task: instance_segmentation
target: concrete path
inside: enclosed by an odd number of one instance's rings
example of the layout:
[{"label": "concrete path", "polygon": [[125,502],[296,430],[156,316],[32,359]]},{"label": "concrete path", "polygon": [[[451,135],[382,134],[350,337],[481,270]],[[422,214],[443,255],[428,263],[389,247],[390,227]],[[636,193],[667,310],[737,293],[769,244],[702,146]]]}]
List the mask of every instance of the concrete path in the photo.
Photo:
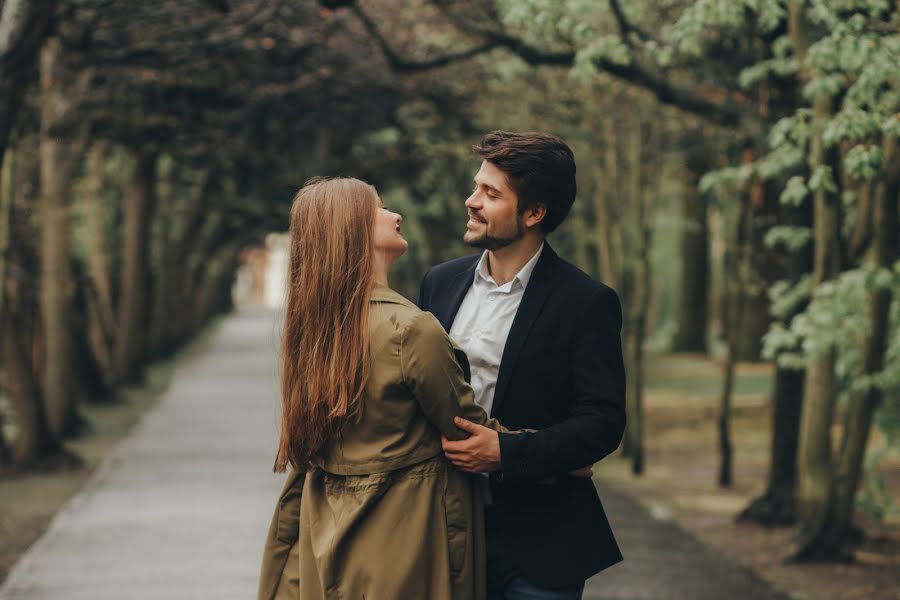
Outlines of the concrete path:
[{"label": "concrete path", "polygon": [[[272,312],[244,311],[226,319],[205,351],[180,367],[167,394],[59,514],[45,534],[18,563],[0,590],[0,600],[220,600],[253,600],[263,540],[282,478],[271,473],[277,433],[276,384],[277,323]],[[627,560],[590,580],[585,592],[585,600],[766,600],[779,598],[751,575],[709,550],[672,525],[655,521],[631,499],[602,488],[602,497]]]},{"label": "concrete path", "polygon": [[46,533],[14,567],[0,593],[2,600],[253,600],[255,594],[263,541],[282,480],[271,472],[277,433],[275,372],[276,326],[273,312],[245,312],[229,318],[216,331],[206,350],[179,367],[166,394],[87,484],[59,513]]}]

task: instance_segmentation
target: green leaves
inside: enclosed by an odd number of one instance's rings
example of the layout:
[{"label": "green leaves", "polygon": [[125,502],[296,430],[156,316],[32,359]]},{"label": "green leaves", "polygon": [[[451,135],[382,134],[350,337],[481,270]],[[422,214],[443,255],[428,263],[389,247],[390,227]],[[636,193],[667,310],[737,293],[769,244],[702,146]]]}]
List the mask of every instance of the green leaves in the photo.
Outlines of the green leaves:
[{"label": "green leaves", "polygon": [[[873,385],[887,393],[900,393],[900,301],[900,265],[892,270],[869,266],[844,271],[840,276],[813,289],[811,278],[805,278],[793,287],[784,282],[774,285],[770,292],[774,315],[781,317],[788,315],[802,302],[811,299],[807,308],[793,319],[787,329],[779,324],[774,324],[764,339],[764,355],[788,368],[801,368],[814,358],[833,348],[837,354],[837,369],[845,382],[847,393],[858,393]],[[862,342],[871,332],[870,297],[877,289],[891,289],[894,297],[887,353],[884,366],[879,372],[867,377],[862,376]]]},{"label": "green leaves", "polygon": [[766,234],[764,241],[768,247],[773,247],[780,244],[786,247],[789,252],[795,252],[801,249],[811,241],[812,237],[812,232],[810,228],[806,227],[784,226],[774,226]]},{"label": "green leaves", "polygon": [[823,140],[827,146],[833,146],[842,141],[857,141],[864,140],[878,134],[880,127],[878,115],[866,110],[850,107],[836,114],[825,126],[823,134]]},{"label": "green leaves", "polygon": [[793,176],[787,182],[779,197],[779,201],[783,204],[793,206],[800,206],[809,194],[809,190],[803,177],[799,176]]},{"label": "green leaves", "polygon": [[835,181],[831,167],[824,165],[819,165],[814,170],[810,177],[808,186],[811,191],[815,193],[821,192],[825,193],[834,194],[838,193],[838,187]]},{"label": "green leaves", "polygon": [[873,178],[878,172],[884,160],[884,155],[880,146],[870,145],[858,145],[849,150],[845,159],[845,167],[849,173],[855,178],[861,180],[868,180]]}]

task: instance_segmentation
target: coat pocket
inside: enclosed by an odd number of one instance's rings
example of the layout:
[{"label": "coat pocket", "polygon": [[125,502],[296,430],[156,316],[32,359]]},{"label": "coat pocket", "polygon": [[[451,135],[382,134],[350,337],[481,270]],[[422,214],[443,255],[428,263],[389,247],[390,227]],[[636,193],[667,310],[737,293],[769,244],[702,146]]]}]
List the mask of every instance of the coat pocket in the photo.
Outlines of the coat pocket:
[{"label": "coat pocket", "polygon": [[445,474],[447,483],[443,497],[444,512],[446,523],[450,574],[455,579],[462,571],[466,561],[469,521],[467,515],[466,506],[471,502],[466,502],[468,495],[470,482],[464,480],[462,474],[455,472],[451,470]]},{"label": "coat pocket", "polygon": [[295,543],[299,536],[299,520],[303,485],[306,477],[302,474],[292,473],[286,483],[279,500],[274,517],[276,528],[276,538],[280,543],[291,545]]}]

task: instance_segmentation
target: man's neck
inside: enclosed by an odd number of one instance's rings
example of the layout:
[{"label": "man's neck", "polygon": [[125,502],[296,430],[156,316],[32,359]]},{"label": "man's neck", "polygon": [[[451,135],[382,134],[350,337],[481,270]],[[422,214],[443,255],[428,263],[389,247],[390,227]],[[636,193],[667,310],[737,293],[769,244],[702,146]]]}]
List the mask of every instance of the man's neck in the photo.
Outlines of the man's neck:
[{"label": "man's neck", "polygon": [[510,245],[497,250],[488,250],[486,258],[488,271],[498,285],[503,285],[513,279],[530,259],[534,257],[544,240],[540,235],[528,235]]}]

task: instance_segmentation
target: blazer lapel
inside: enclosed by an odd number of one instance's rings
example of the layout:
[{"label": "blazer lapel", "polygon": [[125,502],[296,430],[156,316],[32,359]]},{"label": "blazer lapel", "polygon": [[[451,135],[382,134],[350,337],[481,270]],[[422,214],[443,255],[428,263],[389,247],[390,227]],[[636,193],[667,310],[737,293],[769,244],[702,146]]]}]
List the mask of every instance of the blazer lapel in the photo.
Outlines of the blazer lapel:
[{"label": "blazer lapel", "polygon": [[473,283],[474,273],[474,269],[478,262],[477,255],[471,266],[459,273],[450,281],[448,289],[448,303],[438,313],[434,313],[437,317],[444,329],[449,333],[451,327],[466,294]]},{"label": "blazer lapel", "polygon": [[491,412],[492,416],[496,415],[505,398],[506,391],[513,368],[528,334],[532,327],[552,289],[552,277],[558,257],[545,241],[545,246],[528,283],[510,329],[504,349],[499,370]]}]

